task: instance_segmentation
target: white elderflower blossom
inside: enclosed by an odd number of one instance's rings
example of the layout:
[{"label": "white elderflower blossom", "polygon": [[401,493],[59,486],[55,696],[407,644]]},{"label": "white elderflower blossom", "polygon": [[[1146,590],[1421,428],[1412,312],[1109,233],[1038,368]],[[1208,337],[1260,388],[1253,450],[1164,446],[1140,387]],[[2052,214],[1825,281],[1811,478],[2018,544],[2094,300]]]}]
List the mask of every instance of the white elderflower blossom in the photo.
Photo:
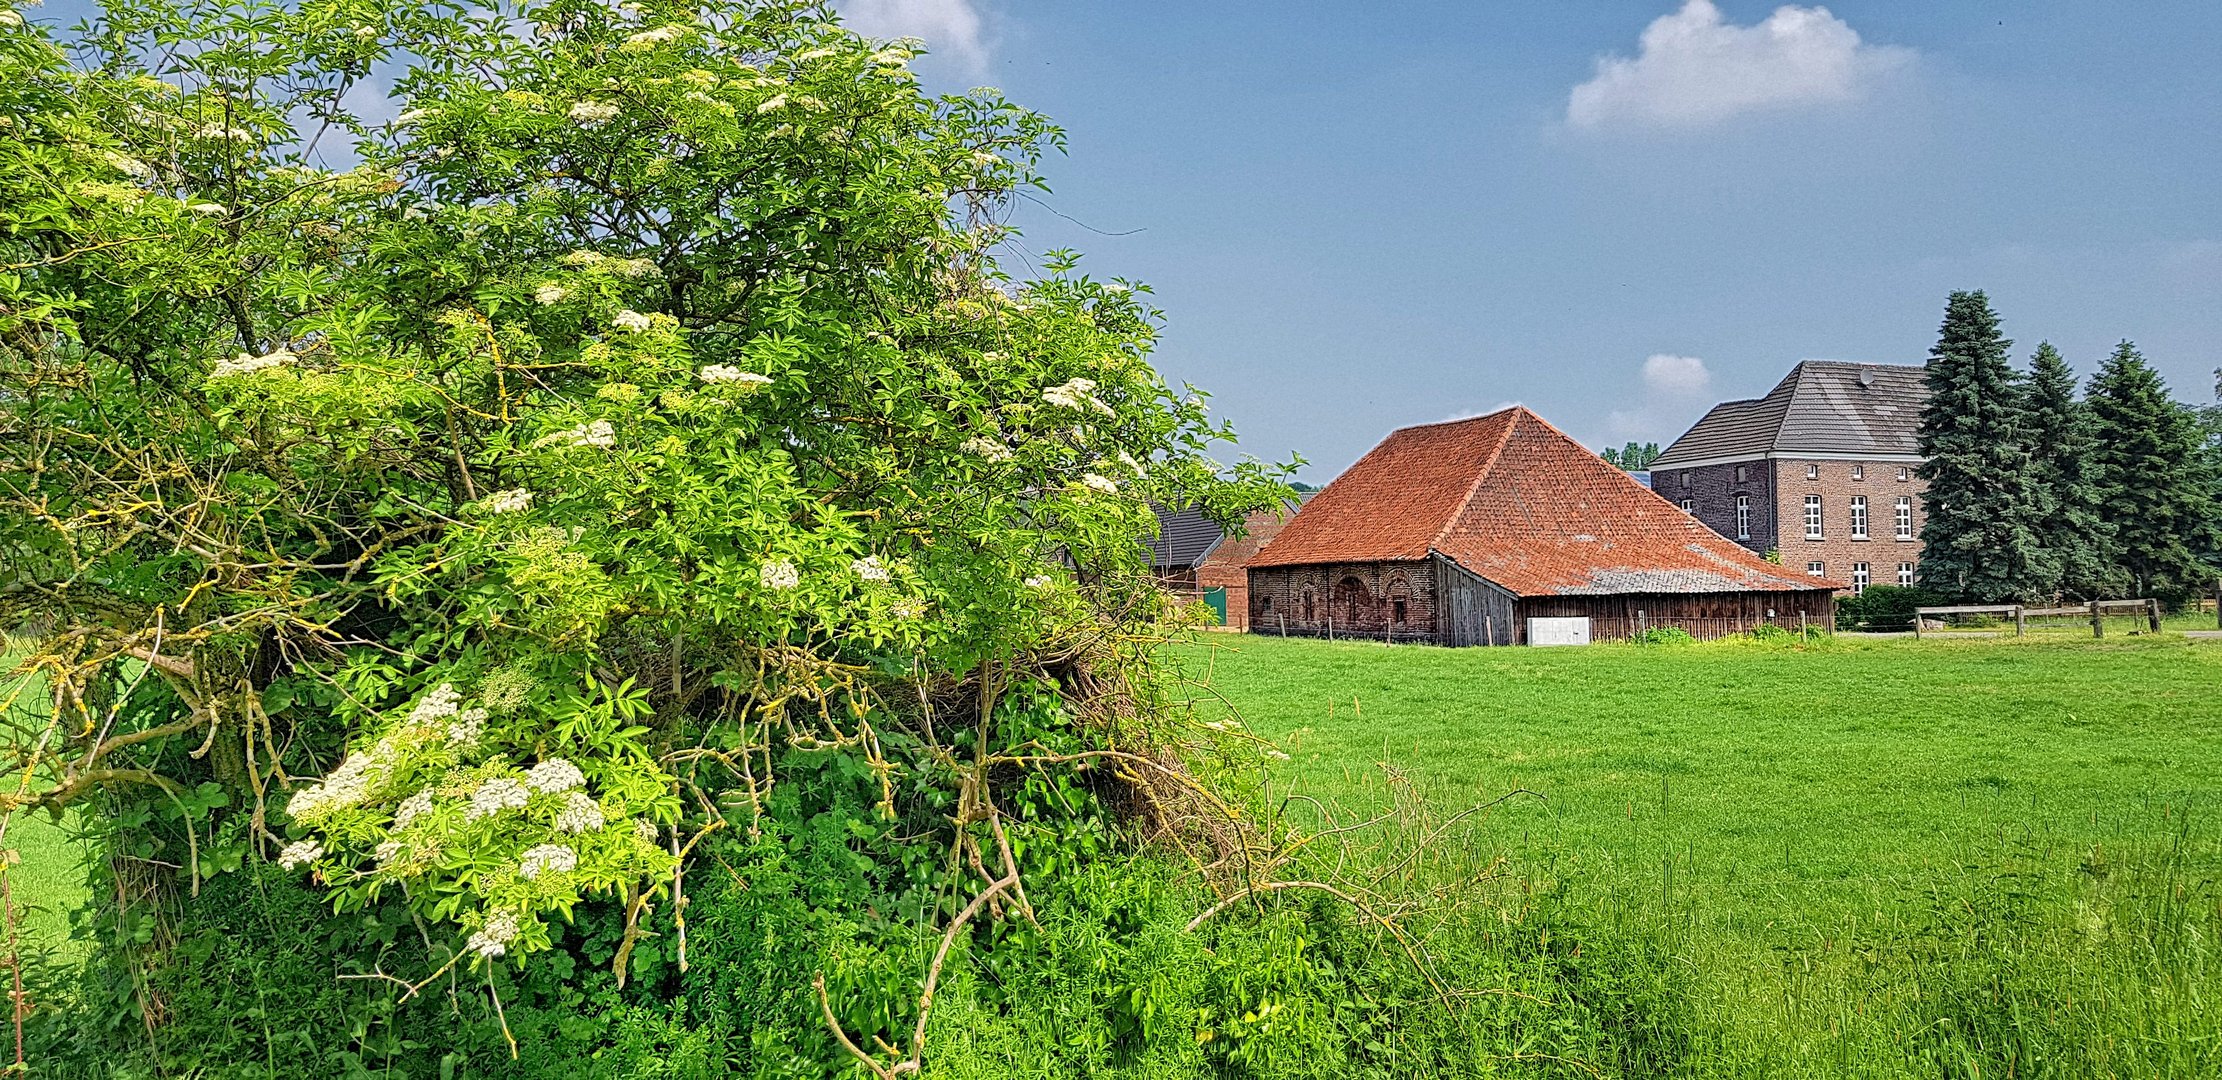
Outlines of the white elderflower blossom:
[{"label": "white elderflower blossom", "polygon": [[576,765],[563,758],[551,758],[534,765],[527,773],[526,784],[534,790],[549,793],[559,793],[581,787],[586,782],[583,773]]},{"label": "white elderflower blossom", "polygon": [[520,808],[526,805],[530,793],[525,784],[511,777],[497,777],[487,781],[471,794],[469,808],[466,813],[466,820],[473,821],[496,815],[507,809]]},{"label": "white elderflower blossom", "polygon": [[655,275],[660,267],[650,258],[633,258],[631,259],[607,259],[605,268],[615,275],[630,279],[642,279]]},{"label": "white elderflower blossom", "polygon": [[784,590],[796,588],[800,583],[799,570],[792,562],[785,560],[773,560],[763,564],[760,570],[760,582],[763,588]]},{"label": "white elderflower blossom", "polygon": [[682,39],[688,32],[686,28],[668,25],[630,35],[619,50],[625,52],[641,52]]},{"label": "white elderflower blossom", "polygon": [[385,777],[386,765],[373,755],[355,751],[319,783],[296,794],[288,803],[287,813],[296,819],[309,820],[333,811],[356,807],[368,800]]},{"label": "white elderflower blossom", "polygon": [[886,582],[890,580],[890,572],[877,556],[873,555],[854,560],[850,564],[851,570],[865,581]]},{"label": "white elderflower blossom", "polygon": [[533,493],[526,489],[516,488],[498,492],[485,498],[481,504],[485,512],[492,514],[503,514],[521,512],[530,508],[534,498]]},{"label": "white elderflower blossom", "polygon": [[539,845],[525,851],[521,857],[518,869],[520,876],[532,881],[547,872],[566,873],[577,866],[577,853],[569,846],[551,843]]},{"label": "white elderflower blossom", "polygon": [[379,32],[376,28],[366,25],[357,25],[352,28],[353,35],[359,40],[367,40],[377,37]]},{"label": "white elderflower blossom", "polygon": [[924,617],[925,611],[924,605],[920,600],[906,598],[897,601],[890,605],[890,614],[898,620],[907,622],[916,621]]},{"label": "white elderflower blossom", "polygon": [[743,393],[752,393],[773,381],[769,376],[745,371],[733,365],[706,365],[697,373],[705,383],[718,384],[732,384],[733,388]]},{"label": "white elderflower blossom", "polygon": [[572,105],[567,114],[569,119],[585,128],[594,128],[606,123],[620,115],[621,110],[619,106],[613,103],[591,100],[583,100]]},{"label": "white elderflower blossom", "polygon": [[481,929],[473,933],[467,942],[466,948],[484,958],[496,958],[505,954],[507,945],[515,940],[520,930],[519,916],[513,911],[501,910],[489,915]]},{"label": "white elderflower blossom", "polygon": [[584,268],[594,266],[609,258],[595,251],[580,249],[572,251],[561,257],[559,261],[565,265]]},{"label": "white elderflower blossom", "polygon": [[617,5],[617,11],[629,17],[637,17],[644,13],[644,8],[639,3],[626,2]]},{"label": "white elderflower blossom", "polygon": [[609,420],[597,420],[537,439],[533,445],[537,447],[559,443],[571,447],[609,447],[615,445],[614,428]]},{"label": "white elderflower blossom", "polygon": [[461,697],[451,683],[442,683],[417,703],[408,718],[411,725],[427,726],[458,714]]},{"label": "white elderflower blossom", "polygon": [[489,711],[481,706],[461,711],[444,726],[443,739],[449,746],[459,749],[468,749],[476,746],[483,734],[484,723]]},{"label": "white elderflower blossom", "polygon": [[1074,378],[1061,385],[1043,390],[1042,399],[1051,405],[1076,410],[1093,410],[1108,415],[1115,415],[1114,410],[1095,396],[1093,392],[1097,385],[1095,381],[1084,378]]},{"label": "white elderflower blossom", "polygon": [[1117,494],[1118,488],[1117,483],[1096,473],[1087,473],[1082,476],[1079,482],[1085,487],[1092,491],[1103,494]]},{"label": "white elderflower blossom", "polygon": [[567,793],[564,804],[554,819],[554,825],[561,832],[577,834],[599,830],[604,824],[606,819],[603,811],[598,803],[583,791],[574,790]]},{"label": "white elderflower blossom", "polygon": [[24,21],[20,14],[11,9],[0,8],[0,28],[13,28],[22,26]]},{"label": "white elderflower blossom", "polygon": [[1133,472],[1138,477],[1143,477],[1147,475],[1145,467],[1129,453],[1122,450],[1117,455],[1118,460]]},{"label": "white elderflower blossom", "polygon": [[373,851],[374,859],[381,865],[393,862],[401,853],[403,846],[400,841],[389,839],[378,844]]},{"label": "white elderflower blossom", "polygon": [[293,365],[299,357],[285,349],[281,348],[260,356],[252,356],[243,352],[229,360],[218,361],[208,377],[212,380],[248,374],[272,368]]},{"label": "white elderflower blossom", "polygon": [[637,333],[650,329],[654,323],[652,317],[626,308],[613,317],[613,325],[624,330]]},{"label": "white elderflower blossom", "polygon": [[1024,586],[1030,589],[1047,589],[1054,586],[1056,580],[1049,574],[1038,574],[1027,578],[1023,582]]},{"label": "white elderflower blossom", "polygon": [[433,792],[427,787],[404,799],[397,808],[393,826],[395,830],[407,829],[415,820],[431,810],[433,801]]},{"label": "white elderflower blossom", "polygon": [[188,204],[186,209],[193,214],[210,217],[220,217],[228,213],[227,208],[219,204],[204,202]]},{"label": "white elderflower blossom", "polygon": [[203,138],[245,142],[254,139],[253,133],[244,129],[230,127],[217,123],[211,123],[198,129],[195,134]]},{"label": "white elderflower blossom", "polygon": [[103,155],[104,160],[119,171],[134,178],[143,179],[152,175],[153,169],[144,162],[118,152],[110,151]]},{"label": "white elderflower blossom", "polygon": [[323,847],[319,841],[311,839],[294,842],[283,848],[279,855],[278,860],[281,867],[289,871],[314,862],[325,854]]},{"label": "white elderflower blossom", "polygon": [[659,829],[652,821],[643,818],[634,820],[634,830],[637,837],[644,842],[652,844],[657,842],[659,835]]},{"label": "white elderflower blossom", "polygon": [[982,458],[991,463],[1001,463],[1011,460],[1014,455],[1010,448],[998,441],[982,436],[974,436],[961,443],[961,449]]},{"label": "white elderflower blossom", "polygon": [[544,283],[535,288],[533,296],[536,302],[544,306],[559,304],[570,297],[570,291],[563,286],[553,283]]},{"label": "white elderflower blossom", "polygon": [[913,55],[911,51],[900,46],[892,46],[871,54],[869,61],[876,66],[900,66],[908,63]]},{"label": "white elderflower blossom", "polygon": [[397,126],[405,127],[414,125],[434,115],[436,110],[421,107],[410,109],[397,116],[393,122]]},{"label": "white elderflower blossom", "polygon": [[784,94],[779,94],[767,99],[759,104],[756,110],[757,114],[766,114],[785,107],[788,103],[788,97]]}]

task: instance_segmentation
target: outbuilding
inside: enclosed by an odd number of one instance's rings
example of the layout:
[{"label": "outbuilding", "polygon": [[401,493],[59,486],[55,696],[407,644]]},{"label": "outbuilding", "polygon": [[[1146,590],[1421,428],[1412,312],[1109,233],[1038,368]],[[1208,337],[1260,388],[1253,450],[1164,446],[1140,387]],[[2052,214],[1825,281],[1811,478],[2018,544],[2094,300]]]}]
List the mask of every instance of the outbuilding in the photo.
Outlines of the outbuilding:
[{"label": "outbuilding", "polygon": [[1247,564],[1251,632],[1473,645],[1625,640],[1649,628],[1677,627],[1703,639],[1748,630],[1762,623],[1825,626],[1832,617],[1835,581],[1789,572],[1714,532],[1521,406],[1481,417],[1398,429],[1316,496]]}]

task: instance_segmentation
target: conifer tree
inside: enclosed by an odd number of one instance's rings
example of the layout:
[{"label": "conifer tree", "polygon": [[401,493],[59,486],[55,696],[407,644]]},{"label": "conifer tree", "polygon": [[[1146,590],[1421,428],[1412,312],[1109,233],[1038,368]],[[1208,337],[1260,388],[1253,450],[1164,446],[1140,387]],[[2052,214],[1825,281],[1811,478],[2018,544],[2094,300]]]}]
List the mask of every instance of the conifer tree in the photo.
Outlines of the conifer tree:
[{"label": "conifer tree", "polygon": [[2129,341],[2122,342],[2093,378],[2086,399],[2092,417],[2098,505],[2112,532],[2111,561],[2132,594],[2174,600],[2201,592],[2210,573],[2193,553],[2210,525],[2211,491],[2199,420],[2192,410],[2171,398],[2163,380]]},{"label": "conifer tree", "polygon": [[1922,586],[1964,602],[2000,602],[2044,596],[2059,574],[2037,526],[2051,513],[2050,496],[2033,476],[2026,417],[1997,316],[1983,291],[1951,293],[1939,338],[1927,366],[1928,399],[1919,428],[1919,448],[1925,459],[1919,473],[1927,483],[1920,579]]},{"label": "conifer tree", "polygon": [[2078,398],[2076,379],[2067,362],[2048,341],[2038,345],[2024,389],[2024,405],[2029,427],[2033,476],[2049,495],[2054,511],[2037,524],[2041,541],[2056,563],[2052,592],[2085,599],[2120,594],[2106,557],[2106,525],[2098,513],[2091,423],[2086,405]]}]

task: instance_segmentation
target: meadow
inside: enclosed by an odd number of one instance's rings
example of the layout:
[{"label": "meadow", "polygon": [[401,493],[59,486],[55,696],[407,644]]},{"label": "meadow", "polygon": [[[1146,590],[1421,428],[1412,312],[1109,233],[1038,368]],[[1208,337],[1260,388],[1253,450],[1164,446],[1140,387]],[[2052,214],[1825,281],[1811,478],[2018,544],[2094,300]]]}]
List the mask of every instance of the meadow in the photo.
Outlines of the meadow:
[{"label": "meadow", "polygon": [[2212,953],[2221,926],[2222,644],[2166,635],[2084,640],[1828,640],[1809,648],[1747,641],[1685,646],[1457,650],[1210,634],[1184,655],[1189,672],[1217,692],[1197,706],[1209,715],[1227,710],[1292,755],[1273,778],[1282,789],[1361,808],[1382,802],[1386,762],[1444,812],[1520,790],[1466,836],[1465,865],[1502,864],[1496,919],[1526,918],[1540,896],[1595,949],[1648,964],[1672,998],[1651,1017],[1672,1050],[1624,1071],[1631,1076],[2208,1076],[2222,1074],[2222,959]]}]

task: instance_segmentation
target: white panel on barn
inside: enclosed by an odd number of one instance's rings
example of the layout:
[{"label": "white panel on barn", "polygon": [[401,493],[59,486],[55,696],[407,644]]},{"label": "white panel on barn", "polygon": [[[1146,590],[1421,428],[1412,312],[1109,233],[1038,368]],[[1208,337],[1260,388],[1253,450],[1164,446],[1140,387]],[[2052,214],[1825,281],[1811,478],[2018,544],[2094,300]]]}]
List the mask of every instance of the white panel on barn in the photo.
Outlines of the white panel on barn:
[{"label": "white panel on barn", "polygon": [[1590,619],[1586,617],[1537,617],[1528,619],[1528,644],[1536,646],[1586,645],[1591,643]]}]

